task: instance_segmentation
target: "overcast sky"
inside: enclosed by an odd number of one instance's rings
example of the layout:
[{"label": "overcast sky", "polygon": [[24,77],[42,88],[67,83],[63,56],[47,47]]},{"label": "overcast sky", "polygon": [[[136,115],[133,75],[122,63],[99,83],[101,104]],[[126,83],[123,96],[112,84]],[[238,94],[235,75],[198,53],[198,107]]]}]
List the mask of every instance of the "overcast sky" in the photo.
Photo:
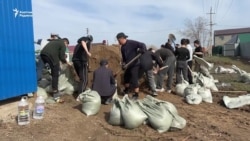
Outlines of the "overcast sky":
[{"label": "overcast sky", "polygon": [[62,37],[68,37],[71,45],[74,45],[79,37],[86,35],[86,28],[88,28],[90,33],[94,38],[94,42],[102,42],[102,40],[108,40],[109,44],[117,43],[115,37],[118,32],[123,32],[129,36],[129,39],[137,40],[145,43],[148,45],[154,45],[158,47],[162,44],[166,42],[169,33],[173,33],[178,39],[182,38],[178,31],[184,29],[185,18],[193,20],[200,16],[209,19],[210,8],[213,7],[213,12],[217,13],[212,15],[215,24],[213,29],[228,29],[235,28],[250,27],[250,18],[248,18],[250,11],[250,0],[177,0],[87,0],[32,0],[33,11],[34,33],[35,39],[42,38],[49,38],[50,33],[57,33]]}]

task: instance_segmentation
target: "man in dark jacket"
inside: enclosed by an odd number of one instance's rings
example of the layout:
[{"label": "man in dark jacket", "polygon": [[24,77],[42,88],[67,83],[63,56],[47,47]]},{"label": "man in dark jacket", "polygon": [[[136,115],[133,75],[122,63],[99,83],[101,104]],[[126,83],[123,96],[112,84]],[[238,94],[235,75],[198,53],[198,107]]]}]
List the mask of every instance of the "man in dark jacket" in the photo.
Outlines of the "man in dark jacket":
[{"label": "man in dark jacket", "polygon": [[86,90],[86,87],[88,83],[88,58],[91,57],[90,49],[91,45],[92,40],[93,42],[93,37],[91,35],[87,35],[89,36],[79,38],[77,42],[77,44],[74,50],[73,56],[72,59],[73,64],[77,74],[80,80],[78,87],[78,94],[79,94]]},{"label": "man in dark jacket", "polygon": [[168,75],[167,82],[167,92],[170,93],[171,93],[171,89],[173,81],[173,77],[175,68],[175,64],[176,60],[175,56],[172,51],[163,47],[159,49],[155,52],[155,54],[160,56],[163,62],[164,66],[168,66],[167,68],[160,70],[156,76],[156,91],[160,92],[164,92],[166,90],[163,88],[163,84],[165,76]]},{"label": "man in dark jacket", "polygon": [[[195,48],[194,53],[194,55],[196,55],[201,58],[203,58],[203,53],[202,48],[200,44],[200,41],[199,40],[195,40],[194,43]],[[196,72],[200,72],[200,66],[195,60],[195,65],[194,69]]]},{"label": "man in dark jacket", "polygon": [[[123,66],[129,62],[133,59],[139,54],[143,54],[146,50],[146,45],[143,43],[136,41],[127,39],[128,36],[121,32],[122,33],[118,33],[116,37],[118,41],[121,46],[121,52],[122,56]],[[126,68],[123,67],[124,70],[125,68],[124,77],[125,88],[123,92],[124,94],[128,94],[130,88],[134,89],[134,93],[132,97],[133,99],[137,99],[139,96],[139,83],[138,85],[139,74],[140,64],[139,59],[137,59],[133,62]]]},{"label": "man in dark jacket", "polygon": [[[40,55],[45,65],[45,63],[48,63],[49,65],[51,70],[52,80],[52,86],[54,99],[56,100],[61,97],[60,96],[58,89],[58,84],[60,65],[60,61],[63,63],[67,63],[65,56],[66,46],[64,42],[64,40],[60,39],[56,39],[52,40],[47,44],[46,45],[41,51]],[[66,39],[68,38],[63,38]]]},{"label": "man in dark jacket", "polygon": [[[151,91],[153,96],[157,96],[158,94],[156,92],[156,86],[154,77],[154,73],[153,70],[154,66],[156,64],[160,66],[158,67],[162,67],[163,66],[163,62],[160,57],[161,56],[159,56],[155,54],[155,50],[151,48],[149,48],[140,58],[140,64],[141,68],[145,73],[147,77],[150,88]],[[154,64],[154,61],[156,63]]]},{"label": "man in dark jacket", "polygon": [[116,85],[112,70],[111,71],[108,67],[108,61],[104,59],[103,58],[100,62],[100,67],[94,71],[93,76],[93,81],[92,90],[94,90],[98,92],[101,97],[103,105],[104,104],[109,104],[109,103],[112,99],[112,97],[116,90]]},{"label": "man in dark jacket", "polygon": [[177,49],[176,50],[175,54],[177,58],[176,73],[176,84],[181,83],[181,74],[185,80],[188,81],[188,70],[187,61],[190,57],[190,54],[188,49],[186,48],[187,44],[187,40],[185,39],[181,39],[181,47]]}]

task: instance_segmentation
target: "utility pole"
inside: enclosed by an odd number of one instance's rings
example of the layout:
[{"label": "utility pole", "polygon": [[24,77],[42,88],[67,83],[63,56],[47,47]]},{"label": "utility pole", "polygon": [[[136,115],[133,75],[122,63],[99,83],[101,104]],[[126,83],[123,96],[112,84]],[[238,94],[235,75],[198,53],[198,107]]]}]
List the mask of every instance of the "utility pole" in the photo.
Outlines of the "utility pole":
[{"label": "utility pole", "polygon": [[212,12],[212,8],[211,6],[210,11],[209,13],[206,13],[210,15],[210,24],[209,22],[210,30],[210,36],[208,46],[210,50],[211,48],[211,52],[212,52],[213,38],[213,27],[214,23],[213,22],[212,15],[216,13],[214,13]]},{"label": "utility pole", "polygon": [[86,30],[87,35],[89,35],[89,29],[87,27]]}]

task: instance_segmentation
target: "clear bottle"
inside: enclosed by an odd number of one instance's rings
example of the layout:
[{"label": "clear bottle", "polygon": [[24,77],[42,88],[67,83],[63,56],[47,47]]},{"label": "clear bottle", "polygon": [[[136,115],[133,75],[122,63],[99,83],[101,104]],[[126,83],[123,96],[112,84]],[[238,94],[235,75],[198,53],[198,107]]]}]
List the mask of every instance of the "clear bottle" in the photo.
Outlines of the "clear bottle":
[{"label": "clear bottle", "polygon": [[38,96],[35,102],[35,104],[33,114],[33,118],[36,119],[42,119],[44,115],[45,103],[45,101],[43,97],[42,96]]},{"label": "clear bottle", "polygon": [[29,105],[27,99],[28,101],[28,97],[27,96],[23,96],[21,99],[21,100],[18,104],[18,117],[17,122],[18,120],[18,125],[26,125],[30,123],[30,118]]}]

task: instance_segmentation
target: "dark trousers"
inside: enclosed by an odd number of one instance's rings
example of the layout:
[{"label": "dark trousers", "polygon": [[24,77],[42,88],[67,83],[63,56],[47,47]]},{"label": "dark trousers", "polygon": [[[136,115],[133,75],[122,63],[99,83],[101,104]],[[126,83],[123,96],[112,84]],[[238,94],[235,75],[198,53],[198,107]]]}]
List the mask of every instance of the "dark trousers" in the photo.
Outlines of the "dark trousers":
[{"label": "dark trousers", "polygon": [[187,68],[188,70],[187,66],[187,62],[185,61],[177,61],[176,74],[176,82],[177,84],[182,83],[182,79],[181,76],[183,76],[183,77],[187,82],[188,80],[187,75],[188,71]]},{"label": "dark trousers", "polygon": [[137,88],[139,87],[139,83],[138,82],[140,70],[140,66],[133,66],[125,70],[124,75],[124,83],[126,84],[130,84],[130,88]]},{"label": "dark trousers", "polygon": [[193,84],[193,79],[191,70],[192,70],[193,61],[192,60],[187,62],[190,69],[190,71],[188,68],[188,80],[189,84]]},{"label": "dark trousers", "polygon": [[78,94],[80,94],[85,91],[88,83],[88,67],[87,62],[75,61],[74,60],[73,64],[77,74],[80,80],[80,82],[78,86]]},{"label": "dark trousers", "polygon": [[44,55],[41,54],[41,57],[44,63],[44,64],[48,63],[50,67],[51,71],[52,81],[52,87],[53,91],[58,91],[58,82],[60,70],[60,65],[58,62],[55,66],[48,56]]}]

